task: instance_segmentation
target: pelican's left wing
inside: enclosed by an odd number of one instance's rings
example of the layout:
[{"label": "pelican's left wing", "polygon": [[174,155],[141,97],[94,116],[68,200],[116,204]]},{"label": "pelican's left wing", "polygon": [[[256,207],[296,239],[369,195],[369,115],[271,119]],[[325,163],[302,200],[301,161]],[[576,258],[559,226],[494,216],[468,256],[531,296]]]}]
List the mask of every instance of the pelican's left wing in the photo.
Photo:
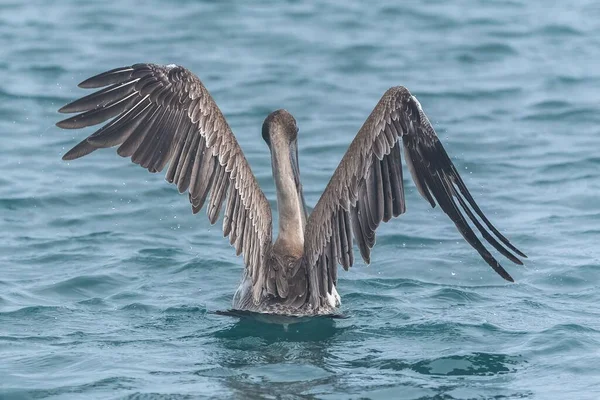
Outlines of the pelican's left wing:
[{"label": "pelican's left wing", "polygon": [[85,80],[79,86],[83,88],[104,88],[62,107],[59,111],[63,113],[80,113],[56,124],[61,128],[74,129],[95,125],[113,119],[66,153],[62,159],[71,160],[84,156],[100,148],[119,146],[117,152],[152,172],[159,172],[170,162],[166,180],[176,184],[180,193],[188,190],[193,212],[197,213],[208,199],[207,213],[211,223],[215,224],[227,196],[223,228],[224,236],[228,235],[238,254],[243,253],[247,271],[253,280],[254,300],[259,302],[265,277],[265,263],[271,241],[272,229],[271,209],[234,135],[217,105],[198,77],[183,67],[174,65],[138,64],[132,66],[114,69]]},{"label": "pelican's left wing", "polygon": [[366,263],[370,263],[370,250],[375,244],[375,231],[381,221],[385,222],[405,212],[404,192],[402,175],[400,143],[401,137],[407,164],[418,191],[434,207],[438,204],[454,223],[465,239],[500,276],[509,281],[514,280],[478,239],[468,222],[470,220],[480,232],[485,240],[514,263],[523,264],[511,251],[521,256],[527,257],[512,245],[489,221],[475,202],[445,150],[416,98],[405,87],[390,88],[383,96],[358,133],[345,154],[309,218],[305,232],[304,260],[310,275],[312,303],[326,300],[337,280],[337,263],[348,269],[353,263],[352,240],[353,236]]}]

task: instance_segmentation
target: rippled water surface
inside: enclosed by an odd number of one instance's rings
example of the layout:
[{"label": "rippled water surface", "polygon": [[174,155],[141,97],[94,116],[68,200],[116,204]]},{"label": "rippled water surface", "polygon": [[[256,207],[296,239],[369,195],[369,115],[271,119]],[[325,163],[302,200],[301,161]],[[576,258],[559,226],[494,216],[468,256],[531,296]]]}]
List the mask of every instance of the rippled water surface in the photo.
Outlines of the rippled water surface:
[{"label": "rippled water surface", "polygon": [[[481,399],[485,398],[600,399],[600,137],[600,7],[595,0],[568,2],[462,0],[376,4],[358,1],[161,2],[124,0],[110,4],[100,2],[4,0],[0,5],[0,290],[0,399],[165,398]],[[268,150],[260,136],[261,121],[274,108],[287,108],[300,125],[300,160],[306,200],[313,207],[352,138],[387,87],[404,84],[418,97],[480,206],[508,237],[530,256],[523,268],[504,262],[517,283],[506,283],[494,273],[464,241],[445,215],[422,200],[406,173],[408,213],[380,228],[370,267],[360,262],[348,272],[340,272],[343,320],[317,320],[284,328],[211,314],[228,308],[242,272],[241,261],[202,213],[192,217],[188,201],[158,174],[152,175],[107,149],[68,164],[59,158],[86,133],[56,129],[57,108],[85,93],[75,84],[101,71],[138,62],[178,63],[199,74],[228,119],[273,207],[276,203]]]}]

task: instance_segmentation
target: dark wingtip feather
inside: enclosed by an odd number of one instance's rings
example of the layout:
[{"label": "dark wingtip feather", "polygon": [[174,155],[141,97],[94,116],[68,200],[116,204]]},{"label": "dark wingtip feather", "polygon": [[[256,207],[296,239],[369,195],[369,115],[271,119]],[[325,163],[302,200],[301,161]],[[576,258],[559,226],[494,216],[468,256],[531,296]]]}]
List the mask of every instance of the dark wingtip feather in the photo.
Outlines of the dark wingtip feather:
[{"label": "dark wingtip feather", "polygon": [[78,87],[86,89],[91,88],[97,88],[107,86],[111,84],[123,82],[129,78],[135,69],[131,67],[121,67],[104,72],[87,79],[78,84]]},{"label": "dark wingtip feather", "polygon": [[468,217],[477,228],[485,240],[489,243],[504,256],[514,263],[519,265],[523,265],[522,261],[519,259],[499,243],[483,226],[469,208],[466,202],[458,192],[454,190],[450,179],[447,178],[446,182],[457,200],[465,213],[466,213]]},{"label": "dark wingtip feather", "polygon": [[511,258],[511,261],[514,261],[512,262],[518,265],[524,265],[522,261],[520,259],[516,258],[517,259],[513,260]]},{"label": "dark wingtip feather", "polygon": [[514,280],[512,276],[498,263],[496,268],[493,269],[504,279],[509,282],[514,283]]},{"label": "dark wingtip feather", "polygon": [[60,128],[65,129],[77,129],[80,127],[77,125],[73,123],[76,121],[76,117],[71,117],[57,122],[55,125]]},{"label": "dark wingtip feather", "polygon": [[487,263],[491,266],[493,270],[497,273],[504,279],[510,282],[514,282],[514,280],[510,274],[505,270],[497,260],[488,253],[487,257],[485,256],[483,257]]},{"label": "dark wingtip feather", "polygon": [[58,110],[59,113],[67,114],[70,113],[74,113],[78,112],[87,111],[95,107],[90,107],[84,108],[80,107],[81,102],[86,100],[86,96],[84,98],[76,100],[65,105]]},{"label": "dark wingtip feather", "polygon": [[58,112],[60,113],[67,114],[65,113],[70,113],[73,112],[69,110],[71,110],[71,103],[69,103],[59,109]]},{"label": "dark wingtip feather", "polygon": [[68,161],[76,159],[84,156],[98,149],[89,143],[85,139],[75,146],[62,156],[62,160]]},{"label": "dark wingtip feather", "polygon": [[518,249],[515,247],[513,245],[511,249],[515,252],[520,256],[524,258],[528,258],[527,255],[526,255]]}]

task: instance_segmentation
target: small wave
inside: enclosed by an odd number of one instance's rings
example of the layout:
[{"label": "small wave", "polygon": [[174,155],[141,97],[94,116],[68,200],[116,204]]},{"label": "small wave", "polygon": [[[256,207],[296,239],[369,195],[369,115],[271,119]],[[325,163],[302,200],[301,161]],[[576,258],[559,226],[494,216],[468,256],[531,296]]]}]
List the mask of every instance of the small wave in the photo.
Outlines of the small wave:
[{"label": "small wave", "polygon": [[453,303],[476,303],[485,302],[486,298],[474,292],[470,291],[463,290],[455,288],[445,287],[437,290],[429,296],[429,298],[439,300],[449,301]]},{"label": "small wave", "polygon": [[67,313],[73,312],[73,310],[64,306],[26,306],[15,310],[7,311],[0,311],[0,316],[4,316],[17,319],[24,318],[33,318],[41,316],[48,317],[53,316],[58,313],[58,314]]},{"label": "small wave", "polygon": [[544,176],[554,176],[558,173],[566,171],[579,171],[582,169],[597,169],[600,164],[600,157],[590,156],[592,157],[588,157],[580,158],[576,160],[559,162],[557,163],[547,162],[545,166],[539,169],[539,175]]},{"label": "small wave", "polygon": [[572,103],[565,100],[549,99],[548,100],[544,100],[536,103],[531,107],[544,110],[551,109],[553,110],[558,109],[562,110],[562,109],[571,107]]},{"label": "small wave", "polygon": [[520,357],[510,356],[502,354],[478,353],[471,354],[442,357],[430,360],[424,360],[413,364],[409,367],[416,372],[426,375],[457,376],[487,376],[517,372],[518,366],[525,361]]},{"label": "small wave", "polygon": [[52,385],[47,385],[53,388],[46,388],[34,389],[30,388],[24,389],[11,389],[12,393],[16,399],[21,398],[25,399],[57,397],[61,398],[73,396],[75,394],[74,398],[87,396],[81,396],[82,393],[98,391],[130,391],[139,384],[138,379],[122,376],[115,376],[92,381],[84,378],[85,383],[60,386]]},{"label": "small wave", "polygon": [[101,296],[123,285],[129,279],[122,275],[114,274],[82,275],[71,278],[37,289],[35,292],[47,294],[54,296],[67,297],[83,297],[85,298]]},{"label": "small wave", "polygon": [[600,121],[600,116],[599,118],[597,109],[589,107],[582,107],[580,108],[572,109],[565,111],[545,112],[538,112],[527,114],[519,119],[523,121],[549,121],[572,122],[580,123],[584,121],[591,122],[596,122]]},{"label": "small wave", "polygon": [[388,358],[380,359],[375,356],[368,356],[361,359],[350,362],[352,367],[373,368],[383,370],[392,370],[396,371],[411,370],[424,375],[451,376],[488,376],[515,372],[524,361],[521,357],[489,353],[470,353],[472,354],[446,356],[437,358],[423,360],[415,362],[410,362],[399,359],[390,359]]},{"label": "small wave", "polygon": [[363,279],[358,283],[363,286],[375,289],[407,289],[422,288],[428,286],[432,286],[434,285],[422,281],[402,278],[383,279],[379,278],[371,278],[367,279]]},{"label": "small wave", "polygon": [[158,309],[158,307],[147,304],[145,304],[136,302],[124,306],[119,308],[119,310],[126,311],[136,311],[136,312],[140,311],[148,313],[156,312]]},{"label": "small wave", "polygon": [[579,324],[573,323],[567,323],[565,324],[558,324],[540,332],[545,335],[564,334],[569,335],[575,333],[600,333],[600,329],[595,329],[591,327]]},{"label": "small wave", "polygon": [[104,301],[105,300],[98,297],[92,297],[91,299],[87,299],[83,300],[77,302],[77,304],[92,309],[105,309],[109,307],[109,304]]},{"label": "small wave", "polygon": [[15,335],[13,336],[0,336],[0,341],[13,342],[17,342],[40,343],[53,343],[58,341],[62,339],[62,337],[54,336],[47,336],[37,335],[33,336],[25,335]]},{"label": "small wave", "polygon": [[510,87],[491,89],[473,89],[458,91],[454,91],[442,90],[433,92],[429,91],[425,91],[419,92],[419,96],[426,96],[442,98],[446,98],[460,100],[471,101],[483,99],[496,99],[504,97],[511,97],[519,94],[522,90],[522,88],[514,86],[516,87]]},{"label": "small wave", "polygon": [[442,13],[427,12],[418,8],[408,7],[402,4],[405,3],[400,3],[393,5],[387,5],[380,8],[378,13],[382,16],[386,17],[390,15],[398,15],[407,20],[415,20],[429,28],[437,30],[449,29],[457,27],[461,24],[459,21],[449,15],[445,15]]},{"label": "small wave", "polygon": [[571,26],[559,24],[550,24],[546,25],[533,33],[535,34],[540,34],[546,36],[582,36],[582,32],[579,30]]},{"label": "small wave", "polygon": [[176,306],[172,307],[169,307],[163,311],[166,314],[199,314],[203,315],[206,314],[207,310],[208,309],[196,306]]},{"label": "small wave", "polygon": [[166,247],[154,247],[152,248],[144,248],[139,250],[138,254],[143,257],[165,259],[171,259],[178,255],[185,254],[180,248]]},{"label": "small wave", "polygon": [[194,269],[199,268],[208,273],[211,271],[218,270],[224,267],[229,267],[233,265],[232,262],[223,261],[214,259],[204,259],[194,258],[194,259],[183,264],[181,267],[172,269],[172,274],[178,274],[190,269]]},{"label": "small wave", "polygon": [[441,239],[437,238],[428,237],[415,235],[406,235],[398,233],[392,234],[379,234],[377,237],[377,245],[384,245],[413,248],[431,245],[435,245],[440,243]]},{"label": "small wave", "polygon": [[469,49],[460,49],[460,54],[456,57],[461,62],[470,64],[488,61],[497,61],[509,56],[513,56],[518,54],[518,51],[510,45],[503,43],[489,43],[485,44],[479,45]]},{"label": "small wave", "polygon": [[34,64],[27,67],[27,70],[35,73],[36,74],[48,74],[54,76],[67,73],[68,71],[61,65],[54,64],[48,65],[38,65]]},{"label": "small wave", "polygon": [[0,100],[7,100],[11,101],[20,100],[32,100],[37,102],[41,102],[54,104],[58,104],[67,103],[70,99],[67,97],[60,97],[56,96],[44,95],[39,93],[34,95],[29,94],[15,93],[0,89]]},{"label": "small wave", "polygon": [[196,398],[196,396],[188,394],[171,393],[157,392],[137,392],[131,393],[123,397],[123,399],[128,400],[182,400],[188,400]]}]

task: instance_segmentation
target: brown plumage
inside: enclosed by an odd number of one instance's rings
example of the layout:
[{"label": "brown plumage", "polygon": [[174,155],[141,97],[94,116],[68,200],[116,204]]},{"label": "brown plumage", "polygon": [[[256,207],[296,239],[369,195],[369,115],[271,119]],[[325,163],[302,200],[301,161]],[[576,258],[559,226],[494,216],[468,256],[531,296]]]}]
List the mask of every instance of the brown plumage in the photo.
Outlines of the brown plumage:
[{"label": "brown plumage", "polygon": [[104,88],[60,108],[61,113],[79,113],[56,124],[61,128],[78,129],[112,120],[67,152],[62,159],[72,160],[86,155],[100,148],[119,146],[117,152],[152,172],[161,172],[168,163],[166,180],[177,185],[179,192],[187,191],[193,212],[197,213],[205,204],[210,222],[214,224],[223,211],[223,231],[238,254],[242,254],[246,266],[242,283],[234,297],[234,308],[288,314],[319,314],[333,312],[339,303],[337,291],[337,263],[347,270],[354,263],[353,238],[365,262],[369,263],[377,226],[406,211],[401,162],[401,148],[418,191],[434,208],[436,204],[449,216],[465,239],[500,276],[509,281],[513,279],[477,238],[468,221],[474,225],[488,243],[514,263],[522,264],[515,254],[525,258],[489,221],[475,202],[444,149],[416,98],[405,87],[393,87],[386,92],[354,139],[313,211],[307,220],[297,159],[297,128],[295,119],[285,110],[278,110],[267,117],[263,126],[263,137],[271,151],[280,217],[280,233],[276,241],[272,243],[272,219],[270,206],[227,122],[207,90],[196,76],[183,67],[172,65],[137,64],[130,67],[118,68],[85,80],[79,86],[83,88]]},{"label": "brown plumage", "polygon": [[[489,221],[475,202],[450,159],[416,98],[405,87],[393,87],[385,93],[354,139],[310,216],[307,225],[304,257],[308,266],[317,266],[309,269],[312,280],[324,279],[314,287],[323,288],[337,285],[335,269],[339,263],[346,271],[353,263],[351,240],[353,235],[365,263],[370,263],[370,252],[375,243],[375,231],[379,224],[405,212],[400,146],[404,147],[405,159],[419,193],[435,208],[436,202],[455,224],[465,239],[500,276],[509,281],[514,280],[484,246],[468,224],[468,219],[476,226],[486,241],[515,264],[523,264],[511,251],[522,257],[527,257],[509,242]],[[312,302],[323,301],[324,297],[320,288],[318,293],[311,292]],[[352,230],[347,229],[347,220],[352,220]],[[325,268],[331,272],[324,274],[319,268]],[[484,227],[475,214],[483,221]],[[486,226],[496,237],[489,233]]]}]

